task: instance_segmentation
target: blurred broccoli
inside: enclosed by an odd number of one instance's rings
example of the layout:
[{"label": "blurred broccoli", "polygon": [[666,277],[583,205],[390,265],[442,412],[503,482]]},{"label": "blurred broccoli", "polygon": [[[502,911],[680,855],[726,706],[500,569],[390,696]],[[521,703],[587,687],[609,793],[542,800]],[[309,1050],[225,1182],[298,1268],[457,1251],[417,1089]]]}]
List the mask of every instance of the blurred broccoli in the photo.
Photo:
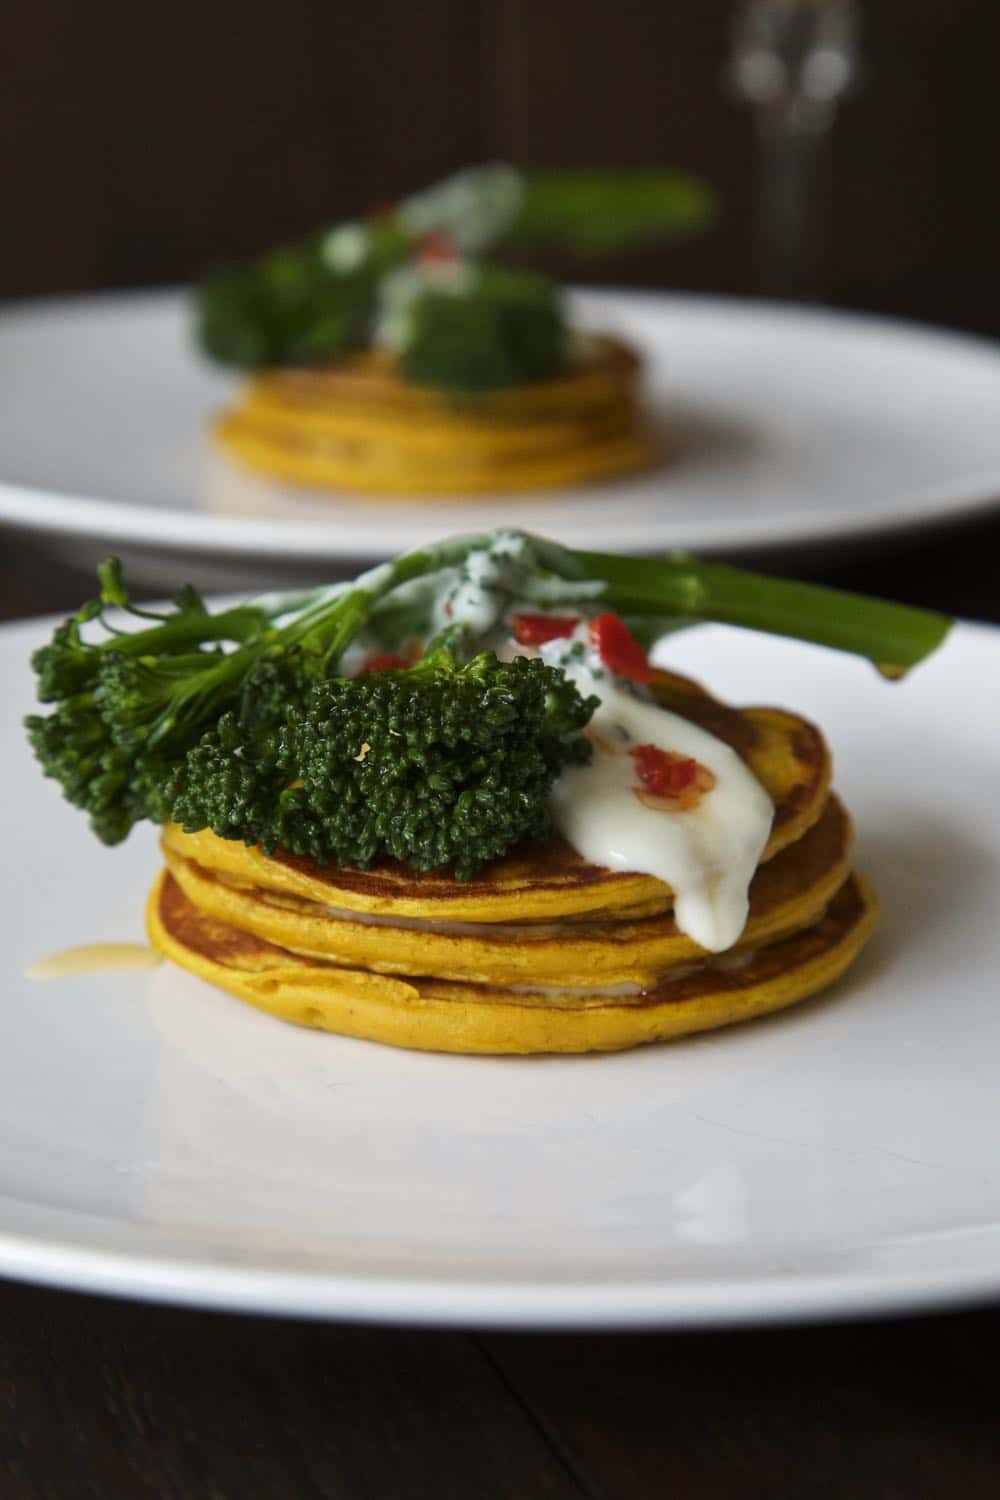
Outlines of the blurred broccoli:
[{"label": "blurred broccoli", "polygon": [[543,380],[562,372],[566,361],[567,329],[557,289],[548,281],[534,274],[490,266],[478,266],[467,289],[457,291],[428,289],[416,298],[410,310],[406,335],[399,353],[400,367],[409,381],[456,393],[480,393]]}]

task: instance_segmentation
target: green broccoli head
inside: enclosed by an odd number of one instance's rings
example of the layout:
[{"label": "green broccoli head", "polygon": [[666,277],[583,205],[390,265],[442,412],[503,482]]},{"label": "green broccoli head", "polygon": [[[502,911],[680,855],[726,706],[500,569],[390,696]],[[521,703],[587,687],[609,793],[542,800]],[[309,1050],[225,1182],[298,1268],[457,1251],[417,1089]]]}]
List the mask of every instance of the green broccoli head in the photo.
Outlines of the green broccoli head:
[{"label": "green broccoli head", "polygon": [[478,265],[470,288],[460,291],[427,289],[417,298],[411,310],[409,331],[400,354],[401,370],[411,382],[458,393],[475,393],[499,390],[549,378],[562,372],[566,360],[567,330],[557,289],[541,276],[496,266]]},{"label": "green broccoli head", "polygon": [[46,776],[60,783],[65,799],[88,814],[92,830],[105,844],[114,845],[125,839],[135,823],[147,819],[160,823],[168,814],[163,796],[167,765],[159,756],[121,747],[111,739],[89,693],[62,702],[54,712],[46,716],[31,715],[25,721],[29,742]]},{"label": "green broccoli head", "polygon": [[311,243],[297,254],[277,250],[254,268],[238,268],[215,273],[196,293],[196,335],[206,355],[221,362],[249,369],[286,362],[308,363],[340,357],[357,338],[369,308],[372,293],[365,276],[336,277],[325,267],[317,244]]},{"label": "green broccoli head", "polygon": [[547,797],[563,766],[586,759],[590,748],[580,732],[595,708],[560,671],[536,659],[501,660],[486,652],[461,666],[448,650],[438,650],[411,669],[315,682],[296,707],[263,724],[229,713],[190,750],[170,792],[172,816],[190,832],[209,826],[216,834],[311,856],[318,861],[365,867],[384,857],[402,860],[421,871],[450,865],[457,879],[463,879],[519,841],[542,838],[551,830]]},{"label": "green broccoli head", "polygon": [[289,755],[288,732],[303,712],[316,679],[306,654],[294,649],[266,657],[256,665],[244,683],[238,703],[221,716],[174,765],[163,792],[168,819],[182,823],[189,832],[209,827],[221,837],[259,843],[272,850],[280,840],[284,798],[295,775]]},{"label": "green broccoli head", "polygon": [[80,693],[93,684],[96,652],[84,643],[81,633],[82,626],[99,613],[100,605],[95,601],[84,606],[74,615],[56,627],[50,640],[32,654],[31,664],[36,676],[36,688],[38,700],[43,703],[56,702]]}]

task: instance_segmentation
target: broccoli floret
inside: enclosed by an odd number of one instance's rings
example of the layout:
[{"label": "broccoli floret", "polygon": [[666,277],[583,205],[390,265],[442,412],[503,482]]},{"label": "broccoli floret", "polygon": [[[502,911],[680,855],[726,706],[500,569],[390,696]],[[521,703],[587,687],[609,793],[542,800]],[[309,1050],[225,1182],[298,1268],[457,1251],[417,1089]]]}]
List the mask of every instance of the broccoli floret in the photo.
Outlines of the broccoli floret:
[{"label": "broccoli floret", "polygon": [[[118,564],[113,558],[98,570],[102,593],[56,629],[51,640],[32,655],[39,700],[57,705],[48,716],[32,715],[24,721],[30,743],[45,775],[59,782],[67,801],[89,814],[92,829],[105,844],[120,843],[138,820],[166,821],[166,787],[177,757],[197,741],[216,702],[234,691],[228,676],[239,667],[239,651],[223,657],[216,648],[216,641],[238,642],[261,635],[269,625],[266,612],[251,605],[211,616],[196,591],[182,589],[170,614],[154,615],[131,609]],[[128,634],[108,625],[109,634],[99,641],[87,640],[85,631],[112,605],[126,609],[146,627]],[[211,649],[194,651],[188,648],[206,642]]]},{"label": "broccoli floret", "polygon": [[480,264],[467,290],[425,290],[415,301],[410,311],[408,333],[400,353],[400,365],[406,377],[415,383],[458,393],[476,393],[508,388],[549,378],[563,371],[566,358],[567,330],[557,289],[539,275]]},{"label": "broccoli floret", "polygon": [[173,816],[190,832],[209,826],[216,834],[333,862],[364,868],[383,858],[401,859],[420,871],[451,865],[457,879],[468,879],[480,866],[522,840],[543,838],[551,831],[547,797],[562,766],[585,759],[590,750],[580,731],[594,709],[559,670],[522,657],[506,663],[485,652],[461,667],[449,650],[430,653],[417,667],[352,678],[333,678],[313,685],[301,703],[277,720],[253,723],[229,713],[190,750],[170,792]]},{"label": "broccoli floret", "polygon": [[317,247],[311,244],[295,255],[279,251],[266,258],[258,268],[238,268],[215,273],[196,294],[196,336],[206,355],[223,363],[251,369],[283,362],[309,363],[340,357],[359,336],[369,309],[372,293],[364,276],[338,277],[325,268]]},{"label": "broccoli floret", "polygon": [[223,713],[174,766],[163,792],[170,819],[180,822],[189,832],[209,827],[221,837],[274,848],[279,841],[284,799],[295,777],[290,756],[289,734],[306,707],[310,690],[317,680],[305,654],[295,650],[266,658],[256,666],[245,681],[236,707]]},{"label": "broccoli floret", "polygon": [[381,276],[407,256],[409,245],[403,231],[388,220],[357,227],[360,248],[356,262],[342,269],[329,254],[329,234],[315,234],[301,244],[274,250],[253,264],[215,272],[195,292],[196,336],[203,351],[212,359],[245,369],[272,365],[324,363],[341,357],[354,345],[365,341],[373,317],[377,285]]},{"label": "broccoli floret", "polygon": [[26,721],[29,742],[46,776],[59,781],[67,801],[89,814],[90,826],[102,842],[111,845],[122,842],[136,822],[144,820],[164,821],[167,809],[162,796],[170,764],[155,754],[139,754],[117,745],[95,707],[92,694],[82,694],[62,702],[54,712],[46,716],[31,715]]}]

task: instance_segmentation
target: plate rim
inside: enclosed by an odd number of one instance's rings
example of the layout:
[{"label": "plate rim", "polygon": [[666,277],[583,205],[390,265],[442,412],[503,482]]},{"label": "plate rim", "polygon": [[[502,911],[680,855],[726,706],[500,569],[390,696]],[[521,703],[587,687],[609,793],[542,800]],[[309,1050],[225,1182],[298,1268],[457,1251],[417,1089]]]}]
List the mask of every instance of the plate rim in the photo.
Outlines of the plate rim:
[{"label": "plate rim", "polygon": [[[344,563],[371,559],[377,553],[352,540],[336,545],[336,520],[306,526],[297,521],[228,516],[138,502],[127,502],[0,479],[0,522],[35,533],[114,542],[215,558],[274,559],[286,563]],[[1000,511],[1000,468],[996,475],[958,487],[936,488],[905,501],[870,524],[868,507],[842,507],[837,515],[801,516],[795,512],[754,521],[753,517],[731,520],[723,535],[699,535],[696,522],[679,526],[670,545],[693,548],[707,555],[735,550],[758,552],[904,536]],[[861,333],[881,329],[889,334],[996,361],[1000,383],[1000,340],[905,318],[809,303],[781,303],[758,298],[629,287],[581,285],[569,288],[571,295],[596,301],[675,306],[710,318],[725,308],[738,316],[767,317],[788,324],[829,326]],[[158,286],[15,300],[0,310],[0,327],[23,318],[119,309],[130,303],[178,303],[191,289],[181,286]],[[623,549],[642,551],[628,536],[619,543]],[[461,522],[462,502],[456,506],[456,522]],[[381,501],[371,501],[375,517]]]},{"label": "plate rim", "polygon": [[[125,1248],[106,1249],[0,1228],[0,1274],[26,1284],[225,1312],[398,1326],[538,1331],[578,1331],[719,1329],[885,1317],[962,1308],[1000,1298],[1000,1265],[995,1262],[958,1273],[948,1267],[882,1275],[866,1272],[671,1280],[457,1281],[431,1277],[296,1271],[281,1267],[238,1267],[217,1258],[148,1256]],[[951,1240],[980,1238],[981,1229]],[[0,1214],[14,1200],[0,1196]],[[58,1211],[61,1220],[87,1217]]]}]

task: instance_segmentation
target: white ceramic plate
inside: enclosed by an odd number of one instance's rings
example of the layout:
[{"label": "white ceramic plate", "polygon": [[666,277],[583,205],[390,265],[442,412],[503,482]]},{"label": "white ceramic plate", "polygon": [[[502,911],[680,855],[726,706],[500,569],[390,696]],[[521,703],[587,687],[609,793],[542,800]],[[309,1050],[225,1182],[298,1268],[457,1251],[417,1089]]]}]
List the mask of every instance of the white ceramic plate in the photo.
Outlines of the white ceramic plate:
[{"label": "white ceramic plate", "polygon": [[580,295],[578,316],[590,325],[617,329],[642,347],[648,359],[649,403],[676,450],[671,464],[654,474],[554,495],[406,502],[326,498],[258,481],[210,455],[205,439],[206,418],[225,398],[233,382],[199,360],[191,349],[184,297],[162,292],[25,305],[0,315],[0,518],[51,531],[217,554],[332,562],[375,557],[461,530],[515,523],[581,546],[643,551],[678,546],[707,551],[865,537],[964,515],[991,505],[1000,495],[1000,354],[992,344],[881,320],[716,299],[613,293]]},{"label": "white ceramic plate", "polygon": [[816,649],[711,627],[667,642],[669,659],[733,699],[793,705],[824,724],[836,751],[838,783],[859,823],[859,858],[885,903],[881,931],[854,971],[829,996],[743,1028],[617,1056],[568,1059],[467,1059],[407,1053],[284,1026],[174,969],[37,983],[22,978],[23,964],[71,943],[141,938],[142,902],[156,863],[152,835],[104,851],[31,765],[13,715],[30,697],[27,653],[42,631],[23,625],[0,632],[0,696],[9,716],[0,751],[3,962],[0,1051],[0,1272],[41,1282],[205,1305],[343,1318],[536,1326],[670,1326],[824,1316],[956,1303],[1000,1291],[1000,805],[996,795],[1000,634],[965,627],[912,680],[890,687],[863,664]]}]

